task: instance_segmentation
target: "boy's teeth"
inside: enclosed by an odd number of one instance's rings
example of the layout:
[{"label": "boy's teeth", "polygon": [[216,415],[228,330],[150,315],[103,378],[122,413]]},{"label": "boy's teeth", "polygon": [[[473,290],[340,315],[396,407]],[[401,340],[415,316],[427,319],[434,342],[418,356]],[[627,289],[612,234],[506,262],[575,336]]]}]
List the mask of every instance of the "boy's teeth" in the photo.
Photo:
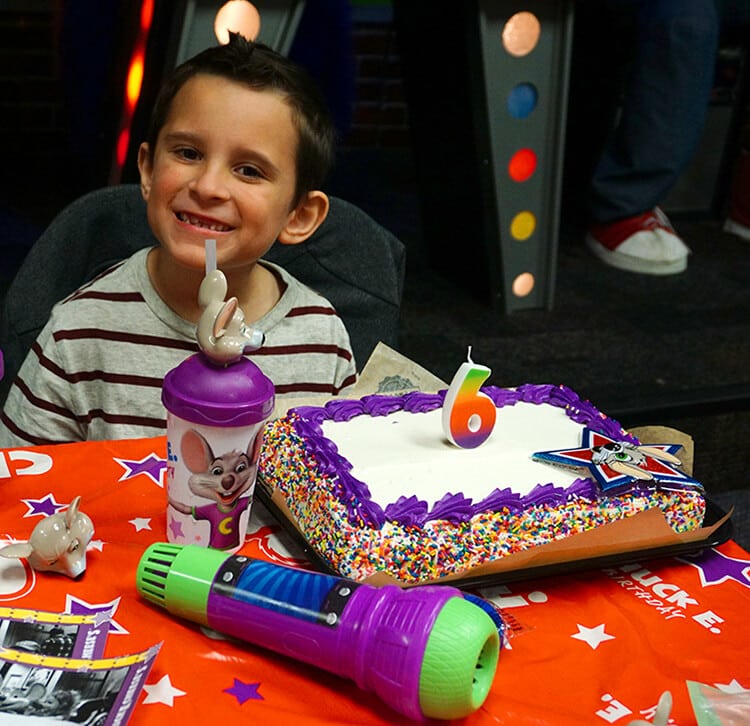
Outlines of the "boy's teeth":
[{"label": "boy's teeth", "polygon": [[177,216],[183,221],[185,221],[195,226],[199,226],[207,229],[211,231],[228,231],[230,228],[225,225],[217,224],[216,223],[206,224],[203,220],[181,213]]}]

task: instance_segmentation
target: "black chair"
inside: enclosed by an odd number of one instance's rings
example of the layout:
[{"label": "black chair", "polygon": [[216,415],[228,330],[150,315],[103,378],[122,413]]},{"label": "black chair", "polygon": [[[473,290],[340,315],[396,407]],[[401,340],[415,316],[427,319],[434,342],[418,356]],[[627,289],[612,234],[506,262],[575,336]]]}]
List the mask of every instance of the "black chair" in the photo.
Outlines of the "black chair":
[{"label": "black chair", "polygon": [[[29,349],[47,320],[53,305],[115,262],[125,258],[141,248],[157,244],[146,219],[145,205],[138,185],[125,184],[95,190],[76,200],[59,213],[31,248],[8,289],[0,320],[0,349],[4,355],[5,374],[0,384],[0,405],[5,400],[9,388]],[[292,246],[274,244],[266,257],[330,300],[337,310],[349,332],[356,361],[361,370],[379,340],[396,348],[405,268],[405,248],[398,239],[359,208],[339,198],[332,197],[329,216],[307,242]]]}]

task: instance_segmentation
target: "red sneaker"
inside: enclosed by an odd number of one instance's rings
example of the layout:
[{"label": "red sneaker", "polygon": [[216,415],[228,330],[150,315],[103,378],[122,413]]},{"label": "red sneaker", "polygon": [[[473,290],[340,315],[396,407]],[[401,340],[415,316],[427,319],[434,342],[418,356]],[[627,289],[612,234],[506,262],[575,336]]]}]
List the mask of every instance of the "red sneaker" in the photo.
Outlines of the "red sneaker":
[{"label": "red sneaker", "polygon": [[686,269],[690,250],[676,233],[669,220],[662,210],[657,207],[651,211],[608,224],[595,224],[591,226],[586,237],[586,244],[593,253],[606,264],[621,269],[644,274],[663,275],[680,273]]},{"label": "red sneaker", "polygon": [[735,169],[730,192],[730,202],[728,215],[723,226],[723,230],[736,236],[745,241],[750,241],[750,153],[744,149],[739,158]]}]

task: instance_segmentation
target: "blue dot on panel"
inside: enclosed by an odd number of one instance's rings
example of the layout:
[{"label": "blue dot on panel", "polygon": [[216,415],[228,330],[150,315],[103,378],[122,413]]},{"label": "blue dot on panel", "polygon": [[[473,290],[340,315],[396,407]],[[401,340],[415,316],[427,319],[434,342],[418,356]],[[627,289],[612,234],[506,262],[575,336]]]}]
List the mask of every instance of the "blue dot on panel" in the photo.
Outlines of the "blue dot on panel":
[{"label": "blue dot on panel", "polygon": [[528,117],[536,107],[538,98],[538,93],[536,87],[530,83],[520,83],[513,88],[509,94],[507,105],[509,113],[516,118],[522,119]]}]

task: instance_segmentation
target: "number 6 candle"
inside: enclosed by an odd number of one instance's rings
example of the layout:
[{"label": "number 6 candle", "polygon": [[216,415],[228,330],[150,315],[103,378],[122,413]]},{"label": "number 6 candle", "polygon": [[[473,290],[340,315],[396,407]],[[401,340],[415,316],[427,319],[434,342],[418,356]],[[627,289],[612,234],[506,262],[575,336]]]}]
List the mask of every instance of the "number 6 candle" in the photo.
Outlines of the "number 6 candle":
[{"label": "number 6 candle", "polygon": [[496,419],[496,407],[490,398],[479,390],[492,371],[488,368],[474,363],[471,358],[471,346],[468,347],[467,362],[461,365],[454,376],[446,394],[442,410],[442,424],[444,433],[451,443],[462,448],[477,448],[491,435]]}]

